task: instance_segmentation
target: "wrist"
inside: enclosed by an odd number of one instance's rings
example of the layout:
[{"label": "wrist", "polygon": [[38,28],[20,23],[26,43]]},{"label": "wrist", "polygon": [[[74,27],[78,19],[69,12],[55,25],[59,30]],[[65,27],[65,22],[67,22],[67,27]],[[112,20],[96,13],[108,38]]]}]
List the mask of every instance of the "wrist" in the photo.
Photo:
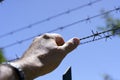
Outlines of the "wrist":
[{"label": "wrist", "polygon": [[10,62],[8,63],[19,71],[19,74],[20,78],[19,76],[20,80],[28,80],[30,79],[26,79],[26,74],[27,76],[26,72],[26,68],[24,63],[19,59],[15,61]]},{"label": "wrist", "polygon": [[19,76],[16,74],[16,72],[12,66],[8,64],[0,64],[0,80],[19,80]]},{"label": "wrist", "polygon": [[7,62],[3,63],[3,65],[9,67],[7,68],[11,68],[12,71],[14,76],[15,76],[15,80],[24,80],[25,78],[24,72],[23,72],[22,68],[18,65],[13,64],[10,62]]},{"label": "wrist", "polygon": [[12,65],[16,66],[21,69],[22,69],[23,73],[24,71],[25,80],[32,80],[38,76],[36,76],[37,70],[35,70],[39,68],[37,67],[36,69],[36,65],[32,62],[31,61],[31,60],[24,58],[26,59],[20,59],[9,63]]}]

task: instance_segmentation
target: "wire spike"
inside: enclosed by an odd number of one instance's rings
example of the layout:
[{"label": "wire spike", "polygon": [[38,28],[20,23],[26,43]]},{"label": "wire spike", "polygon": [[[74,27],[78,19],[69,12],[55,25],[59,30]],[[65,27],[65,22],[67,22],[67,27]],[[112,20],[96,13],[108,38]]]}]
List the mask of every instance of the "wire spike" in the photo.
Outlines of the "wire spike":
[{"label": "wire spike", "polygon": [[100,38],[102,37],[98,32],[97,30],[96,32]]},{"label": "wire spike", "polygon": [[107,41],[107,39],[111,36],[106,35],[108,36],[105,36],[105,41]]},{"label": "wire spike", "polygon": [[58,28],[61,30],[62,30],[65,28],[63,27]]},{"label": "wire spike", "polygon": [[90,19],[89,15],[86,19],[88,22]]},{"label": "wire spike", "polygon": [[93,35],[93,42],[95,39],[96,35],[93,30],[91,31]]},{"label": "wire spike", "polygon": [[91,17],[88,16],[85,20],[87,20],[85,21],[90,23],[91,21]]},{"label": "wire spike", "polygon": [[110,38],[111,35],[107,35],[104,33],[103,34],[106,42],[108,38]]},{"label": "wire spike", "polygon": [[91,1],[87,4],[90,6],[93,4]]},{"label": "wire spike", "polygon": [[65,12],[67,13],[65,14],[68,14],[72,11],[69,10]]},{"label": "wire spike", "polygon": [[91,30],[92,34],[94,35],[95,34],[93,30]]},{"label": "wire spike", "polygon": [[120,10],[120,7],[116,7],[115,9],[116,11]]},{"label": "wire spike", "polygon": [[93,30],[92,31],[93,36],[102,36],[97,32],[97,30],[95,34]]},{"label": "wire spike", "polygon": [[19,59],[19,57],[16,53],[16,59]]},{"label": "wire spike", "polygon": [[120,12],[120,7],[115,7],[116,13]]}]

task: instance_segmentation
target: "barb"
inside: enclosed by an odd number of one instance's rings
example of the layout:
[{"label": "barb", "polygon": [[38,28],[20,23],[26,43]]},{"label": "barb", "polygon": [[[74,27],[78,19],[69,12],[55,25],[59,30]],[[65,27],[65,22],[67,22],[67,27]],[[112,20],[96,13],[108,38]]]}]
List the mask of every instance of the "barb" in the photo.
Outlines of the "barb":
[{"label": "barb", "polygon": [[[111,34],[109,32],[114,30],[117,31],[117,30],[120,30],[120,27],[114,29],[106,30],[106,31],[100,32],[99,33],[98,32],[91,35],[90,36],[84,37],[80,39],[81,41],[86,39],[89,39],[89,38],[95,38],[91,40],[88,40],[89,41],[81,42],[81,44],[80,45],[87,44],[87,43],[94,42],[94,41],[97,41],[102,39],[105,39],[105,41],[109,38],[111,39],[111,36],[114,36],[114,34]],[[120,31],[115,34],[115,35],[120,34]],[[107,33],[107,35],[104,34]],[[98,38],[96,38],[97,36]],[[96,38],[96,39],[95,39]]]},{"label": "barb", "polygon": [[93,37],[100,36],[100,34],[102,34],[115,30],[115,31],[120,29],[120,27],[117,28],[108,30],[101,32],[98,33],[98,32],[86,37],[81,38],[80,40],[88,39],[89,38]]},{"label": "barb", "polygon": [[39,21],[36,21],[36,22],[29,25],[15,30],[2,35],[0,35],[0,38],[6,37],[6,36],[14,34],[14,33],[22,31],[26,29],[34,27],[34,26],[48,21],[54,19],[63,15],[68,14],[75,11],[79,10],[85,7],[90,6],[100,1],[103,1],[101,0],[94,0],[96,1],[92,1],[86,4],[76,7],[71,9],[57,14],[52,16]]},{"label": "barb", "polygon": [[92,42],[100,40],[105,38],[106,39],[111,36],[114,36],[112,35],[107,35],[103,37],[101,37],[93,40],[85,41],[87,42],[82,42],[80,45],[86,44]]}]

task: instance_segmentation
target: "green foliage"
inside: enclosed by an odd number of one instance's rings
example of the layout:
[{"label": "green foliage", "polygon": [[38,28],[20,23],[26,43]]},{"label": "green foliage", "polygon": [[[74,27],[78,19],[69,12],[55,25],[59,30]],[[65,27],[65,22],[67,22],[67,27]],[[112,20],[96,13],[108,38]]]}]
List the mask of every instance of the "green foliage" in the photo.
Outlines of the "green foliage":
[{"label": "green foliage", "polygon": [[[103,19],[105,20],[105,26],[101,27],[98,27],[99,30],[106,30],[113,29],[120,28],[120,19],[115,18],[111,15],[108,13],[107,13],[103,15]],[[111,31],[111,34],[115,36],[117,35],[120,36],[120,29],[116,30]],[[106,11],[103,10],[100,12],[104,13]],[[119,33],[119,34],[118,35],[118,33]]]},{"label": "green foliage", "polygon": [[3,57],[3,52],[0,48],[0,63],[7,61],[6,60],[4,56]]}]

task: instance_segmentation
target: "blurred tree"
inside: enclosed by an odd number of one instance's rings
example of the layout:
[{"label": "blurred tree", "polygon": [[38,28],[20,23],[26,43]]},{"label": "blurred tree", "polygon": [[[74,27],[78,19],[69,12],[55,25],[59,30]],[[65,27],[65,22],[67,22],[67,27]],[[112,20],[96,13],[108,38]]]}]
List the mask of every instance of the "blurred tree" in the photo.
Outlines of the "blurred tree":
[{"label": "blurred tree", "polygon": [[106,74],[103,76],[104,80],[113,80],[110,75]]},{"label": "blurred tree", "polygon": [[6,60],[4,56],[3,57],[3,52],[1,48],[0,50],[0,63],[7,61]]},{"label": "blurred tree", "polygon": [[[105,26],[101,27],[98,27],[99,30],[103,30],[114,29],[112,32],[111,30],[111,34],[115,36],[117,35],[120,36],[120,19],[116,18],[115,18],[111,15],[109,14],[111,13],[108,13],[104,14],[102,18],[105,20]],[[101,10],[102,13],[105,13],[105,10]],[[116,28],[117,30],[115,30]],[[117,29],[117,28],[118,28],[119,29]]]}]

